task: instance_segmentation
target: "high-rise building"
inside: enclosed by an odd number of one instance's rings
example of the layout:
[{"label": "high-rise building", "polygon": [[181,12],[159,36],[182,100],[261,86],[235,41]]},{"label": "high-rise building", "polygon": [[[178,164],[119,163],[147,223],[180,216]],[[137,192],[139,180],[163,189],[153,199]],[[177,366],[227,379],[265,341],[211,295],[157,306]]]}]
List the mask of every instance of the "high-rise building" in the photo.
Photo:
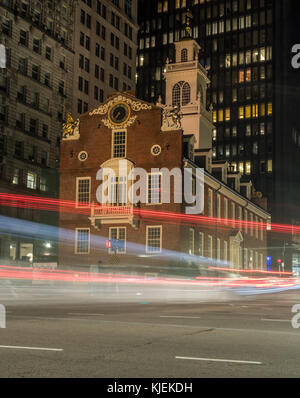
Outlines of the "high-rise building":
[{"label": "high-rise building", "polygon": [[[0,76],[0,193],[5,194],[34,195],[39,196],[57,196],[57,184],[56,169],[59,156],[59,142],[66,109],[72,108],[73,64],[74,55],[72,50],[73,18],[74,11],[70,0],[58,1],[27,1],[3,0],[0,4],[1,25],[0,36],[2,56]],[[42,241],[34,248],[33,238],[25,238],[26,224],[21,236],[11,236],[4,233],[0,238],[1,257],[13,260],[31,259],[44,253]],[[21,208],[16,205],[1,208],[1,215],[19,218],[29,221],[46,222],[42,213],[34,212],[27,202],[28,208]],[[46,242],[48,255],[51,251],[48,242]]]},{"label": "high-rise building", "polygon": [[74,54],[74,72],[73,95],[74,100],[72,114],[77,116],[95,107],[106,98],[108,94],[114,91],[134,91],[136,86],[136,60],[138,27],[137,22],[137,0],[77,0],[74,5],[75,9],[75,24],[73,38]]},{"label": "high-rise building", "polygon": [[[24,0],[2,0],[0,6],[0,58],[0,193],[58,197],[58,182],[57,167],[59,163],[59,147],[62,130],[62,123],[66,121],[68,111],[76,118],[80,114],[99,105],[111,91],[135,90],[136,74],[137,27],[137,0],[131,0],[52,0],[46,1]],[[55,244],[43,241],[37,232],[37,237],[13,237],[5,233],[0,236],[0,256],[15,261],[39,256],[45,253],[55,255]],[[14,201],[14,206],[4,206],[1,210],[1,214],[30,221],[55,224],[56,216],[40,211],[33,211],[30,204],[25,208],[19,207],[20,203]]]},{"label": "high-rise building", "polygon": [[[297,224],[300,193],[298,185],[300,174],[300,126],[297,114],[299,107],[299,94],[295,87],[299,84],[300,76],[299,70],[293,69],[291,62],[292,56],[291,49],[297,42],[297,2],[293,0],[168,0],[161,1],[139,0],[139,22],[140,26],[137,75],[138,73],[137,94],[139,98],[150,101],[156,100],[165,90],[164,71],[167,58],[174,60],[174,43],[184,36],[184,26],[188,18],[192,28],[192,35],[200,44],[199,55],[201,64],[209,71],[210,84],[206,102],[207,110],[212,104],[214,129],[214,160],[226,160],[231,164],[232,170],[240,171],[244,176],[251,178],[256,188],[267,196],[273,222],[288,224]],[[278,246],[278,252],[273,252],[272,261],[285,255],[290,267],[293,261],[292,252],[288,256],[288,249],[291,237],[284,235],[276,242],[272,242],[270,246]],[[294,253],[294,263],[297,263],[298,255]]]}]

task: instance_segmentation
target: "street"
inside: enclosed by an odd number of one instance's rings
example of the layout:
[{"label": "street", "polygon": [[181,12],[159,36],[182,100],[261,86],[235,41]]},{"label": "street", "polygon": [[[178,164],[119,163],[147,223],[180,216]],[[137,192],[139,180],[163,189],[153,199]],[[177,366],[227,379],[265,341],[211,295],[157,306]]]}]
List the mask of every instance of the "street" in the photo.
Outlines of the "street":
[{"label": "street", "polygon": [[226,300],[195,301],[165,300],[145,300],[143,290],[132,287],[133,300],[107,300],[107,292],[99,290],[90,294],[64,295],[62,288],[41,286],[34,289],[30,297],[20,296],[16,286],[13,297],[1,289],[1,303],[5,305],[7,313],[6,328],[0,330],[0,374],[2,378],[10,377],[27,378],[37,377],[82,378],[159,378],[214,378],[269,377],[300,377],[300,330],[292,327],[292,306],[300,302],[299,291],[230,298]]}]

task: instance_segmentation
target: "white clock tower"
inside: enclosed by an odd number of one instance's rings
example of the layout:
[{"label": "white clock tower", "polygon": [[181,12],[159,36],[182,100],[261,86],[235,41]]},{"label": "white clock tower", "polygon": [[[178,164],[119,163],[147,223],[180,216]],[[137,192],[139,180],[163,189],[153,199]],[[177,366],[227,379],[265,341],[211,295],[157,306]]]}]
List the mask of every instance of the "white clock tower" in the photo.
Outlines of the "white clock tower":
[{"label": "white clock tower", "polygon": [[175,62],[171,63],[167,60],[165,76],[166,82],[166,107],[170,107],[178,106],[182,114],[181,124],[185,135],[193,134],[196,138],[195,149],[212,148],[212,132],[214,127],[212,123],[212,109],[206,110],[206,97],[207,87],[210,82],[207,76],[207,70],[198,62],[199,45],[189,34],[190,29],[187,29],[187,35],[181,40],[175,43]]}]

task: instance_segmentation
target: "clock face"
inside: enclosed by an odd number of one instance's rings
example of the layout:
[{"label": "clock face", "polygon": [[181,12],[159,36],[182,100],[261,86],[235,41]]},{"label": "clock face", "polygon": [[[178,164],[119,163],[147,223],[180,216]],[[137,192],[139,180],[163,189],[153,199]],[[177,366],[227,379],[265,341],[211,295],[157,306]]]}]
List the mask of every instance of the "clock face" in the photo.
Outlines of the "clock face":
[{"label": "clock face", "polygon": [[128,120],[130,115],[130,109],[128,105],[124,103],[120,103],[115,105],[114,105],[109,112],[109,116],[110,120],[113,124],[119,125],[122,124]]}]

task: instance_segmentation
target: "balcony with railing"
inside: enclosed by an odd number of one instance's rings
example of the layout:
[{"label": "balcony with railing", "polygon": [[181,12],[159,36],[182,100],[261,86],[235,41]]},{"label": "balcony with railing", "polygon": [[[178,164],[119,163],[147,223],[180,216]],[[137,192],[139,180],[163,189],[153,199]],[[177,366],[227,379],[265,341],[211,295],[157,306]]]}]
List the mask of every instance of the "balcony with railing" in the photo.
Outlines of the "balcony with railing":
[{"label": "balcony with railing", "polygon": [[128,205],[115,205],[111,204],[103,205],[92,203],[91,206],[91,214],[89,218],[93,226],[97,229],[99,228],[101,224],[109,224],[113,223],[124,224],[128,223],[134,226],[136,225],[136,219],[134,213],[134,207],[132,204]]}]

